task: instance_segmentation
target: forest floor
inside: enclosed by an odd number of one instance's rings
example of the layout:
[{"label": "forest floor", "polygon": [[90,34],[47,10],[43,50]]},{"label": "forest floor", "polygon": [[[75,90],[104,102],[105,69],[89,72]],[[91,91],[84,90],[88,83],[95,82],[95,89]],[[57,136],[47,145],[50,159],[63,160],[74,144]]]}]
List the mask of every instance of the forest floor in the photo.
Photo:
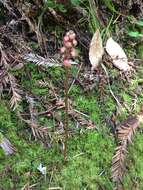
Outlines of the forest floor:
[{"label": "forest floor", "polygon": [[[97,15],[93,14],[92,5],[87,1],[83,4],[78,1],[69,6],[63,3],[54,3],[48,0],[43,3],[40,1],[25,1],[21,5],[20,1],[15,1],[11,2],[7,1],[0,2],[0,50],[1,54],[0,71],[0,89],[1,93],[0,108],[0,132],[11,142],[14,151],[12,155],[5,155],[4,149],[0,149],[0,190],[112,190],[116,186],[111,177],[112,160],[117,146],[117,125],[130,116],[132,117],[140,112],[143,103],[143,66],[142,62],[143,56],[142,52],[143,48],[142,42],[143,22],[140,18],[139,6],[138,3],[138,16],[132,10],[134,6],[130,5],[130,13],[124,11],[122,15],[115,11],[113,6],[102,5],[98,13],[102,19],[98,20]],[[99,66],[98,70],[91,72],[91,67],[88,59],[89,45],[93,34],[98,27],[100,29],[104,45],[109,36],[112,36],[124,49],[130,61],[134,64],[134,70],[130,73],[123,73],[111,64],[108,56],[105,52],[102,62],[105,66],[109,77],[103,68]],[[64,114],[65,116],[64,89],[65,71],[63,67],[59,67],[49,66],[48,63],[55,64],[60,62],[60,56],[59,52],[64,34],[69,30],[75,31],[78,43],[77,47],[78,51],[78,56],[75,61],[79,64],[72,66],[70,70],[69,87],[69,132],[67,154],[66,162],[63,155],[64,141]],[[143,145],[142,125],[133,137],[133,143],[129,145],[124,165],[125,169],[120,190],[143,190]],[[116,5],[119,12],[123,8],[120,3]],[[118,104],[111,92],[111,89],[118,101]]]}]

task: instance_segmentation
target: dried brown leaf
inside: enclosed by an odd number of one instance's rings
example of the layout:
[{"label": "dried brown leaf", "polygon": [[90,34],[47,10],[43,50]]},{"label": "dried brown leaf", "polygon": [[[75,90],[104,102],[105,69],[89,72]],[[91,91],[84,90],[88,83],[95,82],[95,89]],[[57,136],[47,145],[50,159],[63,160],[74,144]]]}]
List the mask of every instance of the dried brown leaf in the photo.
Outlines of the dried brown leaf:
[{"label": "dried brown leaf", "polygon": [[98,66],[100,61],[101,61],[104,51],[102,43],[102,40],[99,29],[98,28],[92,38],[91,43],[90,41],[89,55],[89,59],[92,66],[92,70],[98,69],[97,68]]},{"label": "dried brown leaf", "polygon": [[106,46],[106,50],[107,52],[111,57],[113,61],[113,65],[119,69],[119,70],[124,71],[129,71],[131,69],[128,63],[128,60],[126,55],[124,51],[118,43],[116,42],[110,37],[107,41]]}]

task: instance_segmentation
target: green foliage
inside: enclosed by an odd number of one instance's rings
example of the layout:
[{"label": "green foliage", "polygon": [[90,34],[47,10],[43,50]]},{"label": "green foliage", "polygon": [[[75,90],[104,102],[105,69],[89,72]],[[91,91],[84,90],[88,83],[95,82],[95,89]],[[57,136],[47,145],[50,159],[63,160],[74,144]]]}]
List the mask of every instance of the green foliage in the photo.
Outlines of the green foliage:
[{"label": "green foliage", "polygon": [[137,49],[138,57],[141,59],[143,59],[143,44],[142,43],[137,45]]},{"label": "green foliage", "polygon": [[139,20],[135,22],[134,23],[132,26],[132,30],[129,30],[128,33],[129,36],[135,38],[142,38],[143,36],[142,30],[141,30],[143,26],[143,21],[141,20]]},{"label": "green foliage", "polygon": [[143,20],[140,20],[136,22],[136,26],[137,24],[138,26],[143,27]]},{"label": "green foliage", "polygon": [[97,28],[100,28],[100,24],[96,14],[96,9],[95,2],[92,0],[88,0],[89,5],[87,7],[88,13],[89,11],[90,18],[89,27],[92,32],[93,34]]},{"label": "green foliage", "polygon": [[76,6],[80,5],[81,1],[82,0],[71,0],[71,3],[75,6]]},{"label": "green foliage", "polygon": [[87,113],[91,118],[94,121],[98,124],[102,123],[101,122],[101,111],[100,107],[101,108],[99,104],[98,106],[98,101],[96,97],[92,95],[93,96],[90,96],[86,97],[81,95],[79,96],[75,99],[77,109],[81,111],[82,112]]},{"label": "green foliage", "polygon": [[133,32],[133,31],[129,32],[128,31],[128,35],[131,37],[136,37],[134,38],[143,37],[143,34],[142,34],[137,31]]},{"label": "green foliage", "polygon": [[[108,156],[106,154],[108,151],[113,149],[112,140],[112,138],[108,139],[108,143],[106,138],[104,138],[99,134],[93,131],[76,137],[72,139],[69,144],[70,149],[69,156],[70,154],[69,160],[67,164],[61,168],[61,172],[56,174],[55,177],[54,184],[58,184],[61,187],[66,190],[75,189],[79,190],[82,189],[97,189],[100,187],[108,189],[112,189],[112,184],[110,180],[110,173],[108,169],[109,166],[110,168],[110,161],[112,157],[112,153],[109,153]],[[104,165],[106,162],[106,166]]]},{"label": "green foliage", "polygon": [[114,13],[117,13],[116,8],[115,10],[114,3],[111,1],[113,0],[103,0],[101,1],[105,4],[103,5],[106,5],[109,10]]},{"label": "green foliage", "polygon": [[136,189],[143,189],[143,163],[142,158],[143,148],[142,150],[143,143],[143,139],[142,134],[138,134],[134,140],[134,145],[132,146],[130,146],[127,160],[128,160],[128,163],[126,163],[128,167],[128,174],[125,176],[124,181],[124,188],[127,189],[129,188],[127,187],[136,187]]},{"label": "green foliage", "polygon": [[[18,129],[16,119],[11,117],[11,113],[4,102],[1,102],[0,111],[0,120],[2,128],[2,131],[7,131],[6,135],[13,143],[17,150],[15,154],[10,157],[6,157],[0,150],[0,155],[2,160],[0,166],[1,172],[9,164],[12,170],[1,177],[0,182],[0,187],[6,189],[10,189],[12,188],[21,189],[28,181],[31,185],[38,182],[36,189],[40,188],[45,189],[47,185],[51,186],[56,184],[56,186],[60,186],[64,189],[80,189],[84,187],[93,188],[98,187],[98,182],[102,187],[108,185],[110,190],[112,185],[109,179],[110,177],[110,173],[108,169],[110,165],[112,154],[113,147],[112,142],[112,137],[107,139],[100,134],[95,131],[90,131],[85,134],[81,135],[77,135],[69,140],[69,161],[65,166],[62,160],[62,156],[56,146],[51,149],[45,149],[43,145],[38,142],[34,141],[28,142],[28,136],[31,137],[28,131],[22,127]],[[48,168],[48,173],[46,182],[38,171],[37,166],[41,163]],[[54,177],[49,184],[49,179],[50,175],[54,175]],[[52,168],[56,166],[56,172],[52,173]],[[21,136],[21,131],[25,130],[25,133]],[[10,176],[15,176],[15,180]],[[27,176],[30,171],[30,177]],[[83,172],[86,170],[87,172]]]},{"label": "green foliage", "polygon": [[62,12],[66,12],[66,10],[64,6],[64,4],[60,3],[55,2],[57,1],[50,0],[46,0],[45,2],[45,6],[49,7],[47,8],[52,8],[58,10]]}]

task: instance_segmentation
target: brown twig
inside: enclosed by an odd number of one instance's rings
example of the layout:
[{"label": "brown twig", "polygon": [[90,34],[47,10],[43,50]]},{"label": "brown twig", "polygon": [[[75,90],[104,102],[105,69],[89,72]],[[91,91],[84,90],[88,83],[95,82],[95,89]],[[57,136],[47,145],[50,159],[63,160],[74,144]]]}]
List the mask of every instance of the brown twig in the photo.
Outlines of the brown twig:
[{"label": "brown twig", "polygon": [[68,135],[68,87],[69,75],[69,71],[68,67],[65,67],[65,79],[64,83],[65,91],[65,117],[64,126],[65,134],[65,138],[64,147],[65,145],[64,150],[64,158],[66,161],[67,157],[67,149]]}]

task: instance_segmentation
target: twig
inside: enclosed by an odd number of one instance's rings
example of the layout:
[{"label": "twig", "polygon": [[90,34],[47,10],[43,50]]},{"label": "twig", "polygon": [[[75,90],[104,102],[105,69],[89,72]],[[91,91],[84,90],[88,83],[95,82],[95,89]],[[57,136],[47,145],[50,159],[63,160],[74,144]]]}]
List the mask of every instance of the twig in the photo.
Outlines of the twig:
[{"label": "twig", "polygon": [[101,65],[103,69],[104,70],[107,77],[107,79],[109,90],[112,96],[115,100],[118,106],[121,107],[123,106],[121,104],[113,92],[111,88],[110,81],[109,80],[109,76],[106,68],[104,64],[101,63]]},{"label": "twig", "polygon": [[68,67],[65,67],[65,79],[64,83],[65,89],[65,118],[64,125],[65,135],[64,150],[64,158],[66,161],[67,157],[67,148],[68,134],[68,87],[69,73]]},{"label": "twig", "polygon": [[88,115],[81,112],[75,109],[74,110],[74,111],[88,118],[90,117]]}]

